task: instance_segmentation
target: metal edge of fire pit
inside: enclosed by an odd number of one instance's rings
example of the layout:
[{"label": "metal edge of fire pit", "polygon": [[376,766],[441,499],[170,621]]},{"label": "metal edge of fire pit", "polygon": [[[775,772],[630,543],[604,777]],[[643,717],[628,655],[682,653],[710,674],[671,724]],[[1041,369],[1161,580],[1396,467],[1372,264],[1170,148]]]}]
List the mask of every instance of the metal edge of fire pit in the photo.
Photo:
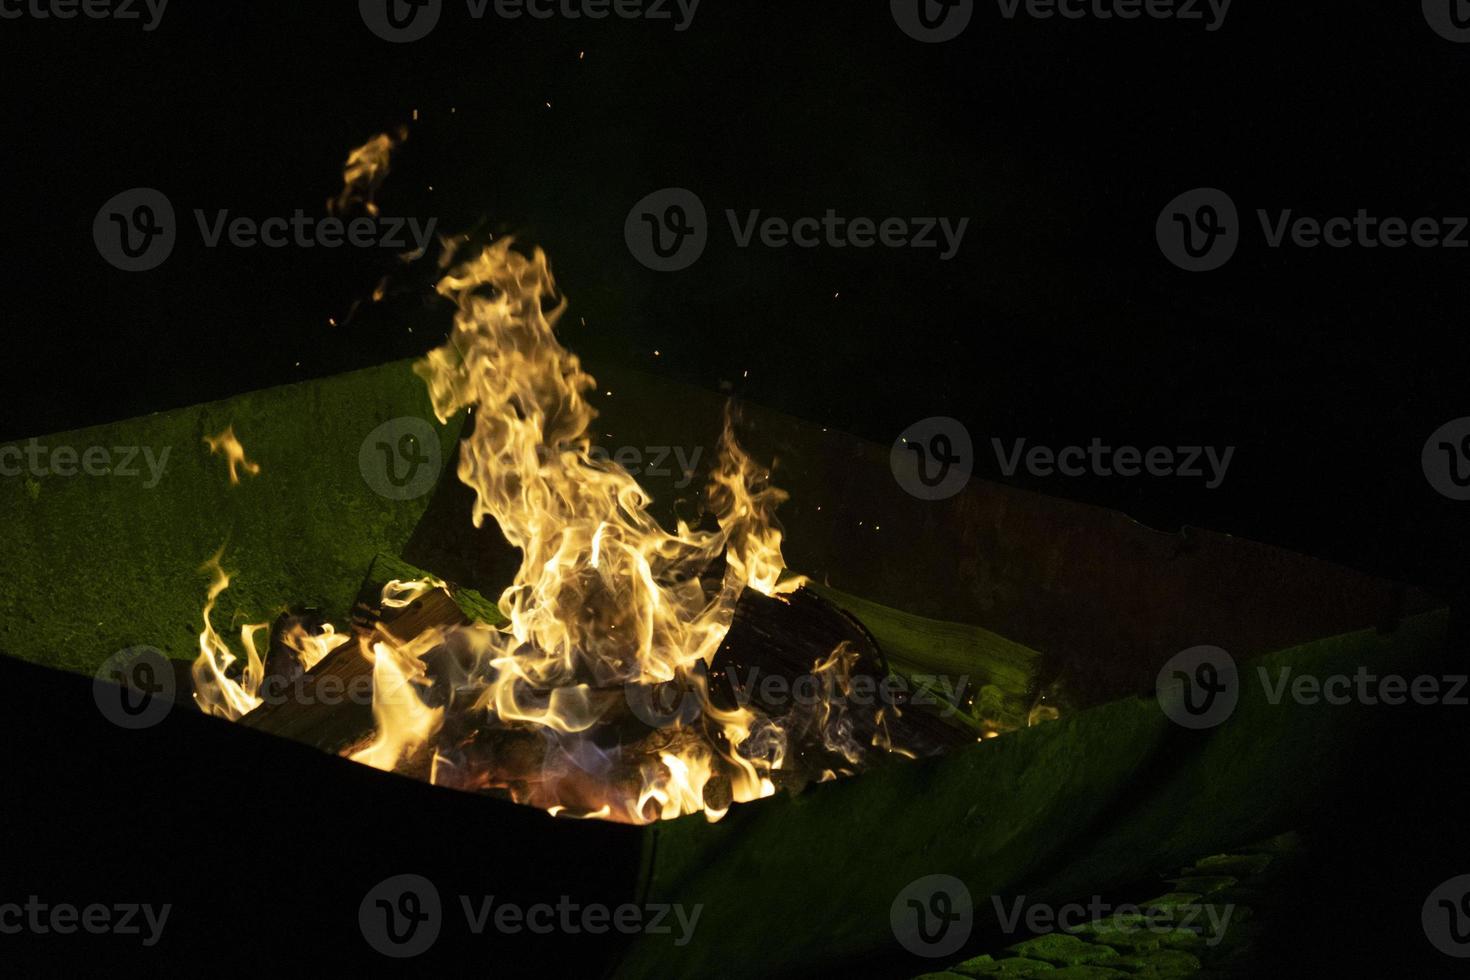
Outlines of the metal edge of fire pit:
[{"label": "metal edge of fire pit", "polygon": [[[898,972],[923,973],[935,963],[896,955],[889,908],[907,884],[926,875],[951,874],[967,884],[975,910],[975,942],[998,935],[988,897],[1024,893],[1030,901],[1060,901],[1118,886],[1201,855],[1269,836],[1309,819],[1320,796],[1352,771],[1353,747],[1371,737],[1373,709],[1363,706],[1270,704],[1262,686],[1245,673],[1241,699],[1231,719],[1212,731],[1192,732],[1169,722],[1153,698],[1131,697],[931,760],[890,765],[853,779],[812,787],[803,795],[736,807],[712,827],[697,817],[651,827],[645,843],[650,853],[646,900],[704,906],[695,941],[678,950],[656,937],[642,938],[615,972],[621,978],[685,975],[756,976],[804,974],[850,961],[872,967],[884,956]],[[1259,658],[1253,666],[1325,675],[1354,672],[1360,664],[1413,675],[1443,666],[1449,615],[1444,609],[1404,620],[1392,633],[1364,631],[1313,642]]]}]

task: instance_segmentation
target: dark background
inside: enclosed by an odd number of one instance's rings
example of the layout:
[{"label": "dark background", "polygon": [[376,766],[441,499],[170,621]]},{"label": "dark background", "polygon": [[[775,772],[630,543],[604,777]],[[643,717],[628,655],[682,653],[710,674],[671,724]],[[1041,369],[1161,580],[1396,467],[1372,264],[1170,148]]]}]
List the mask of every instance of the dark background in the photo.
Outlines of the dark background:
[{"label": "dark background", "polygon": [[[1267,250],[1253,221],[1256,207],[1315,215],[1447,216],[1470,213],[1462,103],[1470,52],[1431,33],[1417,3],[1236,1],[1218,33],[1198,23],[1004,20],[985,2],[960,40],[930,47],[903,36],[880,1],[705,0],[687,33],[661,22],[471,21],[454,2],[429,39],[394,47],[369,34],[352,4],[172,2],[157,32],[114,21],[0,21],[1,322],[7,354],[0,441],[60,431],[416,355],[438,343],[448,315],[410,287],[348,319],[394,260],[361,250],[203,248],[192,209],[265,217],[323,213],[349,148],[420,113],[380,199],[386,213],[437,217],[444,231],[483,225],[545,247],[573,304],[566,340],[589,364],[626,364],[745,397],[886,444],[917,419],[958,417],[984,447],[992,436],[1043,444],[1234,445],[1238,451],[1220,490],[1177,479],[1016,480],[1041,491],[1119,509],[1162,529],[1189,524],[1240,534],[1453,594],[1464,590],[1470,506],[1437,496],[1420,472],[1420,447],[1440,424],[1468,414],[1470,250]],[[267,785],[301,787],[300,797],[239,810],[233,782],[187,776],[191,753],[161,739],[149,773],[85,768],[100,745],[91,707],[62,725],[31,685],[68,683],[6,666],[6,778],[24,813],[4,861],[17,881],[130,883],[141,860],[164,893],[239,899],[268,920],[271,882],[200,878],[218,863],[289,867],[282,887],[360,893],[350,846],[307,847],[302,838],[342,797],[287,759]],[[1302,882],[1302,935],[1361,937],[1464,862],[1447,837],[1462,813],[1445,761],[1463,762],[1463,724],[1457,717],[1364,761],[1397,781],[1362,783],[1330,802],[1320,881]],[[657,274],[637,264],[622,241],[632,203],[666,185],[695,189],[720,224],[725,207],[777,215],[970,216],[964,250],[947,264],[930,252],[734,249],[718,227],[704,259],[685,273]],[[1175,194],[1209,184],[1230,192],[1250,230],[1224,270],[1193,276],[1166,263],[1153,240],[1156,215]],[[181,242],[162,269],[127,275],[98,256],[90,229],[102,202],[135,185],[162,189],[181,215]],[[235,937],[256,956],[311,935],[311,925],[276,924],[258,941],[223,925],[196,933],[200,961],[215,966],[214,936]],[[384,826],[417,812],[414,791],[390,786],[375,803]],[[1410,928],[1373,947],[1383,960],[1427,954]],[[48,794],[45,752],[61,762],[67,792]],[[348,920],[320,932],[357,942]],[[979,475],[1000,478],[982,451]]]},{"label": "dark background", "polygon": [[[589,364],[630,364],[714,388],[727,381],[750,399],[887,444],[916,419],[946,414],[964,421],[981,447],[979,473],[997,478],[989,437],[1057,446],[1076,443],[1237,446],[1225,485],[1211,492],[1186,479],[1029,479],[1036,490],[1115,507],[1161,529],[1188,524],[1238,533],[1451,593],[1460,587],[1469,508],[1436,495],[1420,472],[1420,448],[1438,425],[1470,413],[1464,387],[1470,250],[1266,249],[1253,212],[1438,216],[1470,213],[1460,93],[1470,72],[1470,49],[1434,35],[1416,3],[1234,4],[1221,31],[1179,21],[1006,21],[988,1],[959,40],[925,46],[900,33],[884,3],[704,0],[690,30],[647,21],[474,21],[453,1],[428,39],[392,46],[369,34],[353,4],[172,2],[157,31],[112,21],[0,21],[5,201],[0,316],[11,350],[0,440],[54,432],[417,354],[440,338],[448,317],[409,289],[343,323],[393,260],[364,250],[203,248],[191,211],[322,216],[349,148],[420,113],[381,197],[385,213],[438,217],[446,232],[479,224],[544,246],[573,305],[566,340]],[[969,216],[962,253],[948,264],[929,251],[734,248],[723,226],[725,207],[774,215]],[[1210,184],[1230,192],[1248,228],[1241,250],[1222,271],[1190,275],[1162,259],[1152,229],[1162,206],[1182,190]],[[671,184],[696,190],[718,225],[705,258],[684,273],[654,274],[628,255],[622,223],[635,200]],[[92,217],[111,195],[137,185],[162,189],[180,214],[180,245],[160,270],[128,275],[102,261],[91,242]]]}]

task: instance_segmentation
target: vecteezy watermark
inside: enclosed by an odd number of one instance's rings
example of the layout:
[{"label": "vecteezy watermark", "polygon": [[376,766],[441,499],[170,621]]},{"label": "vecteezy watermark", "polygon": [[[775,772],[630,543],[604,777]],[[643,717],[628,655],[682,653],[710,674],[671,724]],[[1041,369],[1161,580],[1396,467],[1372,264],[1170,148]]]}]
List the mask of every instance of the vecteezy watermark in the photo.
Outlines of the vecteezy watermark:
[{"label": "vecteezy watermark", "polygon": [[1436,491],[1449,499],[1461,501],[1470,500],[1470,417],[1464,417],[1447,423],[1435,431],[1426,442],[1421,453],[1422,466],[1427,480]]},{"label": "vecteezy watermark", "polygon": [[[471,20],[481,21],[489,17],[511,21],[524,19],[543,20],[559,19],[600,21],[610,18],[672,23],[676,33],[689,30],[701,0],[465,0],[466,14]],[[393,43],[406,43],[426,38],[438,24],[446,6],[444,0],[359,0],[359,10],[365,24],[374,35]]]},{"label": "vecteezy watermark", "polygon": [[153,32],[159,25],[170,0],[0,0],[0,20],[15,20],[26,18],[37,20],[72,20],[79,16],[93,20],[142,21],[142,31]]},{"label": "vecteezy watermark", "polygon": [[935,958],[951,956],[967,943],[973,928],[973,906],[970,892],[963,881],[948,874],[934,874],[917,879],[902,889],[892,902],[890,909],[890,924],[895,938],[908,951],[922,957]]},{"label": "vecteezy watermark", "polygon": [[1161,212],[1156,222],[1156,239],[1161,251],[1170,262],[1182,269],[1193,272],[1211,271],[1224,265],[1235,253],[1241,237],[1237,210],[1232,199],[1224,192],[1214,188],[1204,187],[1185,192],[1168,203]]},{"label": "vecteezy watermark", "polygon": [[[840,679],[835,674],[815,672],[794,676],[763,674],[757,666],[743,671],[730,670],[724,673],[721,687],[728,686],[731,701],[743,708],[755,704],[768,711],[789,708],[815,708],[825,705],[835,709],[921,706],[936,708],[942,717],[950,717],[960,711],[971,679],[966,675],[955,677],[920,673],[909,677],[894,674],[880,679],[863,673]],[[630,683],[624,686],[625,698],[633,715],[652,728],[686,727],[693,725],[703,712],[701,699],[685,684],[666,682],[662,683]],[[702,661],[695,668],[708,688],[712,680]]]},{"label": "vecteezy watermark", "polygon": [[[758,246],[772,249],[799,248],[866,249],[873,248],[935,250],[941,262],[953,259],[959,251],[971,219],[939,217],[847,217],[830,208],[821,216],[764,216],[760,209],[724,211],[734,246],[744,249]],[[703,201],[686,188],[666,188],[643,197],[632,207],[625,222],[625,240],[632,255],[642,264],[657,271],[680,271],[693,265],[705,251],[712,231]]]},{"label": "vecteezy watermark", "polygon": [[[372,215],[348,219],[336,216],[315,217],[297,208],[291,216],[249,217],[222,209],[209,213],[197,208],[193,213],[203,247],[266,248],[375,248],[404,252],[426,250],[439,220]],[[123,271],[140,272],[157,268],[171,255],[179,234],[174,208],[165,194],[153,188],[134,188],[115,195],[100,208],[93,223],[94,241],[101,257]]]},{"label": "vecteezy watermark", "polygon": [[[1377,215],[1362,207],[1351,215],[1304,216],[1289,209],[1256,209],[1255,214],[1265,246],[1271,249],[1295,248],[1309,250],[1325,247],[1333,249],[1470,248],[1470,217],[1461,215],[1404,217]],[[1216,188],[1198,188],[1178,196],[1163,209],[1155,226],[1159,247],[1169,261],[1187,271],[1212,271],[1229,262],[1245,233],[1232,198]]]},{"label": "vecteezy watermark", "polygon": [[1111,447],[1095,436],[1086,447],[1072,446],[1055,449],[1039,445],[1026,449],[1026,439],[1016,439],[1008,452],[1000,439],[991,440],[1001,472],[1011,478],[1023,465],[1030,475],[1043,478],[1059,475],[1069,477],[1093,476],[1130,478],[1144,476],[1205,479],[1205,489],[1217,489],[1223,481],[1235,451],[1234,447],[1217,448],[1205,446],[1153,447],[1145,449],[1129,446]]},{"label": "vecteezy watermark", "polygon": [[156,454],[153,447],[125,446],[115,447],[93,446],[83,447],[42,445],[36,437],[26,443],[0,446],[0,477],[16,477],[27,475],[38,478],[75,476],[131,478],[144,477],[144,470],[137,467],[140,455],[146,472],[145,490],[156,487],[164,474],[172,447],[164,446]]},{"label": "vecteezy watermark", "polygon": [[973,443],[966,427],[960,421],[947,417],[932,417],[915,423],[898,436],[890,451],[890,467],[900,487],[916,498],[929,501],[946,499],[959,493],[969,482],[975,457]]},{"label": "vecteezy watermark", "polygon": [[1224,24],[1233,0],[995,0],[1005,20],[1015,20],[1019,16],[1040,20],[1060,19],[1101,21],[1151,19],[1203,24],[1206,33],[1218,31]]},{"label": "vecteezy watermark", "polygon": [[943,43],[959,37],[968,26],[974,15],[974,0],[890,0],[891,13],[898,26],[910,37],[924,43]]},{"label": "vecteezy watermark", "polygon": [[1470,42],[1470,9],[1466,8],[1464,0],[1422,0],[1422,7],[1425,18],[1430,27],[1440,36],[1452,42],[1461,43]]},{"label": "vecteezy watermark", "polygon": [[[704,906],[660,903],[611,905],[579,902],[564,894],[557,901],[522,904],[487,895],[475,896],[460,894],[457,903],[463,914],[464,927],[470,935],[481,936],[490,931],[505,935],[608,934],[671,936],[674,946],[685,947],[692,938]],[[439,893],[432,881],[414,873],[390,877],[369,890],[359,906],[359,924],[365,940],[375,951],[394,958],[412,958],[430,949],[447,923]]]},{"label": "vecteezy watermark", "polygon": [[359,464],[361,475],[370,488],[386,499],[400,501],[416,499],[427,493],[437,482],[442,466],[442,454],[438,432],[432,424],[423,418],[406,416],[384,422],[369,433],[360,447]]},{"label": "vecteezy watermark", "polygon": [[730,671],[725,675],[736,703],[745,708],[755,702],[765,708],[792,706],[812,708],[822,705],[861,707],[898,707],[912,705],[938,708],[942,717],[950,717],[958,711],[970,679],[966,674],[957,678],[939,675],[916,674],[910,677],[894,674],[880,679],[866,674],[856,674],[840,686],[838,678],[830,674],[803,674],[793,678],[778,674],[762,674],[757,666],[742,672]]},{"label": "vecteezy watermark", "polygon": [[[1361,664],[1353,673],[1320,674],[1297,671],[1290,664],[1273,667],[1257,666],[1252,674],[1269,705],[1278,706],[1286,702],[1304,706],[1336,706],[1357,705],[1399,707],[1404,705],[1470,707],[1470,675],[1424,675],[1380,674]],[[1184,727],[1198,730],[1216,727],[1228,719],[1237,708],[1244,682],[1231,655],[1219,647],[1199,646],[1181,652],[1167,662],[1156,677],[1156,695],[1161,708],[1172,721]]]},{"label": "vecteezy watermark", "polygon": [[[996,0],[997,14],[1006,21],[1025,19],[1042,21],[1060,19],[1073,21],[1170,20],[1188,24],[1202,24],[1206,32],[1216,32],[1224,25],[1232,0]],[[890,0],[891,13],[898,26],[913,39],[927,43],[942,43],[959,37],[969,25],[975,12],[975,0]]]},{"label": "vecteezy watermark", "polygon": [[1224,722],[1234,713],[1241,694],[1241,684],[1235,661],[1228,652],[1218,647],[1205,645],[1189,648],[1175,655],[1160,670],[1156,679],[1156,695],[1158,703],[1168,718],[1183,727],[1194,730],[1213,728]]},{"label": "vecteezy watermark", "polygon": [[1470,875],[1460,875],[1447,880],[1435,888],[1426,899],[1421,909],[1421,920],[1424,931],[1432,945],[1447,956],[1458,958],[1470,958]]},{"label": "vecteezy watermark", "polygon": [[37,895],[29,895],[25,903],[13,902],[0,903],[0,935],[73,935],[80,931],[93,935],[139,936],[144,947],[153,947],[159,942],[173,906],[168,902],[158,906],[145,903],[93,903],[81,906],[69,903],[50,903],[42,901]]},{"label": "vecteezy watermark", "polygon": [[1439,705],[1464,707],[1470,704],[1466,694],[1468,675],[1420,675],[1412,677],[1396,674],[1378,675],[1365,666],[1359,666],[1353,674],[1335,674],[1324,676],[1295,672],[1289,665],[1270,670],[1258,666],[1257,675],[1270,705],[1278,705],[1288,698],[1294,703],[1308,706],[1322,704],[1341,706],[1352,704],[1399,706],[1409,704],[1424,706]]},{"label": "vecteezy watermark", "polygon": [[1077,902],[1057,906],[1029,902],[1023,894],[1012,901],[1009,908],[1000,896],[992,896],[992,904],[1002,931],[1007,934],[1015,934],[1023,930],[1035,934],[1069,931],[1094,923],[1100,930],[1099,941],[1105,944],[1107,934],[1125,935],[1141,933],[1155,935],[1175,934],[1182,930],[1208,935],[1204,944],[1212,948],[1225,939],[1235,908],[1233,904],[1192,904],[1172,907],[1108,903],[1100,896],[1094,896],[1085,904]]},{"label": "vecteezy watermark", "polygon": [[[1022,470],[1037,478],[1092,476],[1106,478],[1166,477],[1203,480],[1206,489],[1215,490],[1222,484],[1235,452],[1235,447],[1189,446],[1112,446],[1095,436],[1088,444],[1056,448],[1029,444],[1022,438],[1007,443],[997,437],[990,440],[999,471],[1009,479]],[[949,417],[934,417],[915,424],[902,433],[891,448],[890,463],[896,480],[905,491],[920,499],[939,500],[955,495],[968,483],[975,458],[971,436],[963,424]]]},{"label": "vecteezy watermark", "polygon": [[678,477],[673,486],[677,489],[684,489],[692,483],[696,475],[698,465],[704,451],[703,447],[661,446],[622,446],[611,450],[594,444],[588,451],[588,457],[596,462],[615,464],[633,477],[646,476],[652,478]]},{"label": "vecteezy watermark", "polygon": [[137,730],[151,727],[162,721],[172,709],[176,690],[175,674],[167,657],[153,647],[139,646],[126,649],[112,655],[100,666],[94,677],[93,693],[96,704],[105,718],[124,729]]}]

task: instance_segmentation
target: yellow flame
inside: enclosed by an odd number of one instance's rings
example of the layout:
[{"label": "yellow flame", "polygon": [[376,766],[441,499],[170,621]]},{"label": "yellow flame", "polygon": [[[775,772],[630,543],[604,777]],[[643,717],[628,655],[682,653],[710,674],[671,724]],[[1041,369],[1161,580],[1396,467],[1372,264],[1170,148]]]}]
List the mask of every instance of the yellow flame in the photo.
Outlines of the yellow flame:
[{"label": "yellow flame", "polygon": [[202,615],[203,627],[198,639],[200,653],[191,668],[195,700],[205,713],[234,721],[262,703],[257,694],[264,676],[264,665],[255,645],[255,633],[268,628],[268,624],[245,625],[241,630],[241,641],[247,657],[246,665],[238,680],[229,675],[229,669],[237,658],[226,642],[214,629],[210,618],[219,596],[229,587],[230,578],[221,565],[222,550],[202,566],[200,570],[214,573]]},{"label": "yellow flame", "polygon": [[391,171],[391,156],[394,149],[408,138],[408,129],[405,125],[392,134],[380,133],[350,152],[344,167],[344,187],[338,197],[327,203],[329,212],[336,214],[351,210],[355,204],[360,206],[369,214],[375,216],[380,212],[375,200],[376,193]]},{"label": "yellow flame", "polygon": [[[475,492],[474,524],[491,517],[523,557],[519,571],[498,602],[510,625],[498,630],[477,629],[480,687],[470,710],[485,712],[496,724],[545,731],[557,752],[576,757],[578,739],[597,726],[616,699],[600,695],[626,686],[681,680],[699,702],[698,734],[639,765],[639,787],[604,803],[616,817],[638,821],[706,810],[705,787],[719,773],[737,802],[772,795],[771,767],[779,764],[785,745],[769,724],[744,708],[725,712],[712,705],[695,668],[710,663],[729,629],[737,600],[746,587],[772,594],[784,568],[774,510],[785,496],[736,444],[732,421],[727,418],[707,500],[719,529],[695,530],[682,520],[671,534],[650,515],[646,492],[622,467],[593,455],[589,426],[597,414],[586,399],[596,382],[554,335],[565,309],[542,251],[524,256],[503,239],[449,271],[437,288],[457,308],[451,338],[416,366],[441,421],[470,408],[474,426],[461,445],[458,477]],[[409,644],[375,643],[375,682],[395,685],[409,696],[380,711],[375,699],[376,741],[353,757],[385,769],[398,765],[435,734],[444,715],[411,696],[424,681],[417,655],[443,640],[436,632]],[[532,794],[542,806],[585,811],[585,776],[549,774]],[[700,579],[724,560],[723,575],[711,590]],[[759,729],[761,752],[748,757],[740,751]],[[435,758],[435,774],[455,768]]]},{"label": "yellow flame", "polygon": [[235,435],[232,424],[216,436],[205,436],[203,440],[209,447],[212,455],[224,455],[227,461],[231,485],[240,485],[239,470],[243,469],[245,473],[253,477],[259,475],[261,468],[258,464],[247,459],[245,450]]},{"label": "yellow flame", "polygon": [[376,724],[375,736],[370,744],[350,756],[353,760],[390,772],[437,732],[443,718],[443,708],[429,708],[420,697],[419,689],[428,686],[428,680],[421,656],[442,642],[442,635],[432,630],[407,644],[372,642],[370,657],[373,662],[373,712]]}]

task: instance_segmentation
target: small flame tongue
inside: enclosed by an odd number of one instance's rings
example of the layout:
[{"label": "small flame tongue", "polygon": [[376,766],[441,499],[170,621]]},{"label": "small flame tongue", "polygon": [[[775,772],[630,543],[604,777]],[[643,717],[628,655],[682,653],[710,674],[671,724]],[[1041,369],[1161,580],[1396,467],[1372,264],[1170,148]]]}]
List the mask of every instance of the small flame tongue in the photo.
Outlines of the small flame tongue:
[{"label": "small flame tongue", "polygon": [[[564,310],[543,252],[524,256],[503,239],[448,273],[437,289],[457,307],[451,338],[417,366],[441,421],[470,408],[475,424],[461,446],[458,477],[476,492],[473,521],[479,527],[488,515],[523,556],[518,575],[499,600],[510,625],[499,631],[481,630],[472,713],[482,713],[495,724],[540,729],[548,738],[547,763],[533,797],[538,806],[576,807],[587,799],[585,783],[606,757],[586,739],[610,708],[606,690],[679,680],[700,703],[683,735],[636,765],[637,783],[606,803],[614,816],[638,821],[706,810],[716,817],[724,806],[706,807],[706,787],[718,772],[731,784],[712,796],[741,802],[773,793],[769,772],[784,748],[764,721],[745,709],[723,711],[710,704],[700,670],[711,662],[730,627],[737,600],[746,587],[771,594],[784,568],[774,510],[785,496],[736,444],[728,418],[708,499],[719,528],[694,530],[681,520],[672,534],[648,513],[649,497],[625,469],[592,456],[589,428],[597,414],[585,398],[596,383],[553,333]],[[441,717],[387,710],[378,711],[377,748],[358,757],[385,769],[435,734]],[[383,676],[402,685],[406,658],[397,656]],[[723,578],[714,589],[700,579],[723,562]],[[758,759],[739,752],[749,742],[763,747]]]}]

